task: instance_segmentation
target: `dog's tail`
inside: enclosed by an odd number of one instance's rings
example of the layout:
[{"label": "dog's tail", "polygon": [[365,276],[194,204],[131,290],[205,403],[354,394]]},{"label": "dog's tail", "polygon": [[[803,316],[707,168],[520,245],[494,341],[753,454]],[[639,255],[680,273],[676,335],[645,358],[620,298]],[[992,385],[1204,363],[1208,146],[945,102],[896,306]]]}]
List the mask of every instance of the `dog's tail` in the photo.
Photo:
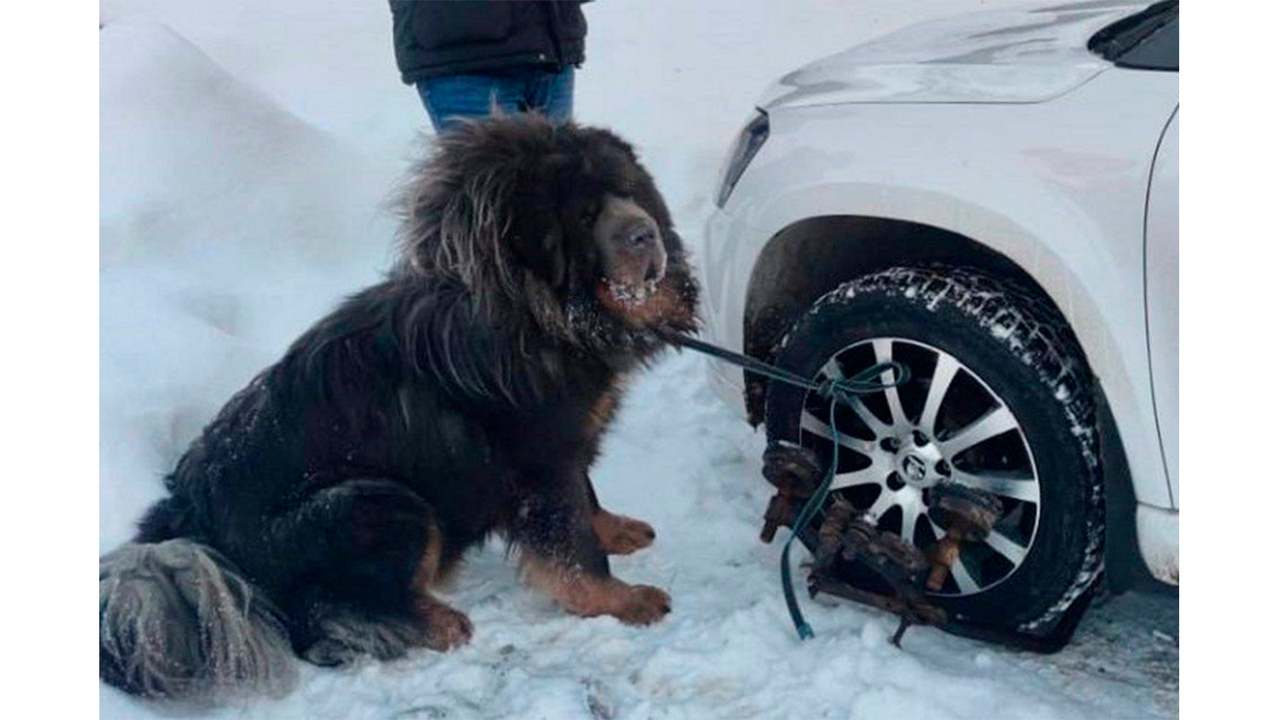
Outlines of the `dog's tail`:
[{"label": "dog's tail", "polygon": [[177,699],[211,699],[215,695],[250,691],[276,694],[285,692],[295,683],[295,663],[281,615],[221,554],[192,540],[179,538],[156,543],[130,543],[100,558],[100,678],[111,684],[141,696]]}]

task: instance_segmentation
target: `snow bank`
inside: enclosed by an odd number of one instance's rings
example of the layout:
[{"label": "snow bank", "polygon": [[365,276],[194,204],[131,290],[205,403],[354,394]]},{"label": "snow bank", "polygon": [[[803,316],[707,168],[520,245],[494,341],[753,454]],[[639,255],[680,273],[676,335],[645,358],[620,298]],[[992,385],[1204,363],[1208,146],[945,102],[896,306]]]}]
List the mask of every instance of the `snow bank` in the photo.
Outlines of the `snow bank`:
[{"label": "snow bank", "polygon": [[378,197],[369,193],[387,180],[370,162],[328,134],[315,129],[259,92],[237,81],[186,40],[160,24],[110,24],[100,32],[101,251],[104,265],[157,257],[199,263],[253,247],[253,251],[333,265],[345,264],[359,248],[351,243],[376,216]]},{"label": "snow bank", "polygon": [[101,549],[123,540],[142,506],[160,492],[159,478],[219,405],[340,296],[374,280],[392,244],[393,224],[384,206],[399,166],[372,162],[338,139],[311,126],[225,72],[194,46],[161,24],[110,23],[100,34],[100,355]]}]

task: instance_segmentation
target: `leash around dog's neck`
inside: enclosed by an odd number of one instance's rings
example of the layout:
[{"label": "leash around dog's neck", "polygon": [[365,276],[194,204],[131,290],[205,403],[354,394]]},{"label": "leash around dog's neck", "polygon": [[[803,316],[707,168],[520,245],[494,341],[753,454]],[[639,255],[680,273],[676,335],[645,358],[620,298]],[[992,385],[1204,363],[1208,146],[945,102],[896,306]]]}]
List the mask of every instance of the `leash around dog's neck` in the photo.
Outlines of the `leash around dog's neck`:
[{"label": "leash around dog's neck", "polygon": [[840,443],[833,440],[838,437],[835,414],[839,403],[843,403],[853,409],[856,396],[876,394],[904,384],[910,380],[910,369],[905,365],[896,361],[879,362],[847,378],[836,380],[813,381],[786,370],[745,355],[739,354],[694,338],[673,333],[665,336],[669,342],[738,366],[759,375],[817,393],[823,398],[832,400],[829,418],[829,428],[833,451],[823,479],[797,515],[781,556],[781,578],[784,595],[791,618],[798,634],[802,640],[814,637],[814,632],[803,616],[794,592],[789,560],[789,551],[800,530],[806,527],[825,503],[838,465]]}]

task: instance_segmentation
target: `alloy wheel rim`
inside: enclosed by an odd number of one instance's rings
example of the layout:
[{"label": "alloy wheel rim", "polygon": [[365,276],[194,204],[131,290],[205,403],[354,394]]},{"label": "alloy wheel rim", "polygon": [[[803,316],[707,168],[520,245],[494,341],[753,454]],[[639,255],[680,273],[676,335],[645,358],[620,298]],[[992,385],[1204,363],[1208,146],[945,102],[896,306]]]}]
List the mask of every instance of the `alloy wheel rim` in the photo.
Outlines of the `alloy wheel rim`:
[{"label": "alloy wheel rim", "polygon": [[999,585],[1020,568],[1034,544],[1039,527],[1041,497],[1040,478],[1025,430],[1006,403],[979,375],[954,356],[926,342],[895,337],[881,337],[850,344],[827,359],[817,378],[838,380],[874,362],[894,360],[910,367],[913,379],[909,385],[854,399],[854,407],[836,409],[837,440],[830,436],[829,417],[831,400],[809,391],[802,404],[799,442],[830,458],[830,443],[839,440],[841,461],[830,487],[869,515],[883,531],[893,532],[925,552],[946,533],[929,518],[930,489],[941,482],[953,482],[991,493],[1000,500],[1001,514],[985,541],[962,544],[960,554],[941,590],[932,595],[959,597],[975,595]]}]

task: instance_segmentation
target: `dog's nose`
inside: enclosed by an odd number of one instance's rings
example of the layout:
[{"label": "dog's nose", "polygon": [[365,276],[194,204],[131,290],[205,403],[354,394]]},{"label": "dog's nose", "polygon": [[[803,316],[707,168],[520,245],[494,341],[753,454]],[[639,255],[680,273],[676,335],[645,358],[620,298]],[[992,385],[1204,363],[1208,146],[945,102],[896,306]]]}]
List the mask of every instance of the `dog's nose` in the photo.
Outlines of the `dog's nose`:
[{"label": "dog's nose", "polygon": [[664,278],[666,261],[665,254],[661,256],[656,256],[651,259],[645,274],[645,281],[655,283],[660,281]]}]

